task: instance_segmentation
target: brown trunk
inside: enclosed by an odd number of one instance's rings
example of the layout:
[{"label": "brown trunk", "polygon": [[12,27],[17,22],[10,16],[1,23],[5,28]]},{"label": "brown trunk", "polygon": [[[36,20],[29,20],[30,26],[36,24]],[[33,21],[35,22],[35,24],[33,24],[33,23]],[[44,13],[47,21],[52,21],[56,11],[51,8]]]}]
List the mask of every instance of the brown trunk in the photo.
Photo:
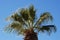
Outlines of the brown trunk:
[{"label": "brown trunk", "polygon": [[32,30],[27,30],[25,34],[25,36],[24,40],[38,40],[37,33],[36,34],[33,30],[31,31]]}]

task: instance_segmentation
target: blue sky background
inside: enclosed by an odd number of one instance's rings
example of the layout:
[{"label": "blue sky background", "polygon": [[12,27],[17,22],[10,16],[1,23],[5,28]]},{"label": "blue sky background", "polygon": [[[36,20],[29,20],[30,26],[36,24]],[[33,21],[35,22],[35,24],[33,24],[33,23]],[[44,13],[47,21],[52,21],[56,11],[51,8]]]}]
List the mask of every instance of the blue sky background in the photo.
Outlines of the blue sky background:
[{"label": "blue sky background", "polygon": [[42,33],[38,34],[38,39],[41,40],[60,40],[60,0],[0,0],[0,40],[23,40],[23,36],[17,36],[17,34],[12,33],[8,33],[4,32],[4,28],[6,24],[7,25],[8,22],[5,20],[8,16],[12,14],[12,12],[16,11],[18,8],[24,8],[22,7],[26,8],[24,7],[29,7],[30,4],[33,4],[37,10],[37,16],[38,16],[42,13],[47,11],[51,13],[54,18],[53,22],[54,21],[53,23],[57,26],[57,32],[56,33],[52,33],[50,36],[45,33],[46,34]]}]

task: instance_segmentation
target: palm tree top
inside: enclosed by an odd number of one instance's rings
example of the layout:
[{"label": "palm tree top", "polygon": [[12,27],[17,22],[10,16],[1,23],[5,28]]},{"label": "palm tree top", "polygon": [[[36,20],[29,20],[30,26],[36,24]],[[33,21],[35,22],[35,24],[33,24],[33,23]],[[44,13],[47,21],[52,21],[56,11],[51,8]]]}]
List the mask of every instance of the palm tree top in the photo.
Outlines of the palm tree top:
[{"label": "palm tree top", "polygon": [[17,10],[19,11],[14,13],[14,14],[7,18],[8,20],[9,18],[12,22],[5,28],[5,30],[9,30],[9,32],[14,32],[15,31],[19,34],[24,34],[24,33],[28,31],[26,30],[35,30],[33,31],[37,30],[39,33],[40,31],[44,32],[45,29],[48,33],[52,32],[52,30],[56,31],[56,27],[53,25],[48,25],[44,26],[46,25],[40,25],[46,21],[52,20],[50,21],[54,20],[53,19],[52,15],[48,12],[45,12],[42,14],[41,15],[37,21],[36,20],[36,11],[33,5],[32,5],[28,8],[24,8]]}]

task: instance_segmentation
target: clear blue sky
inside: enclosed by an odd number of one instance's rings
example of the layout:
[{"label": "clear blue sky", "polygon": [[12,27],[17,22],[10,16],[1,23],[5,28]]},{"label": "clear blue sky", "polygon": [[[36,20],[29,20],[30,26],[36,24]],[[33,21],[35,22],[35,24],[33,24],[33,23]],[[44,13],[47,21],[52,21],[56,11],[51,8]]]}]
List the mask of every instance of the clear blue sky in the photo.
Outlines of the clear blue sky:
[{"label": "clear blue sky", "polygon": [[37,10],[37,14],[39,17],[39,14],[47,11],[51,13],[54,18],[53,22],[54,21],[53,23],[57,26],[57,32],[56,33],[52,33],[50,36],[45,33],[46,34],[42,33],[38,34],[38,39],[41,40],[60,40],[60,0],[0,0],[0,40],[24,40],[22,38],[24,37],[22,36],[17,36],[17,34],[11,33],[7,33],[3,31],[3,29],[5,26],[5,24],[6,26],[8,22],[4,19],[7,18],[11,13],[12,15],[12,11],[13,13],[16,9],[24,7],[29,7],[30,4],[33,4]]}]

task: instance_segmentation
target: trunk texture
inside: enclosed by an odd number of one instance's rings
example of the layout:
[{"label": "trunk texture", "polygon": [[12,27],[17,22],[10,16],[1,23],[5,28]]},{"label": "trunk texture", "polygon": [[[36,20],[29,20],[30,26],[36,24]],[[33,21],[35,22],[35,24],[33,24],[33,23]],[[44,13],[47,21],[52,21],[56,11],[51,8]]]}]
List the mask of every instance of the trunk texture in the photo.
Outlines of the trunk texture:
[{"label": "trunk texture", "polygon": [[25,36],[24,40],[38,40],[37,34],[38,33],[34,32],[34,30],[26,30],[25,35]]}]

